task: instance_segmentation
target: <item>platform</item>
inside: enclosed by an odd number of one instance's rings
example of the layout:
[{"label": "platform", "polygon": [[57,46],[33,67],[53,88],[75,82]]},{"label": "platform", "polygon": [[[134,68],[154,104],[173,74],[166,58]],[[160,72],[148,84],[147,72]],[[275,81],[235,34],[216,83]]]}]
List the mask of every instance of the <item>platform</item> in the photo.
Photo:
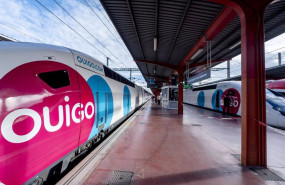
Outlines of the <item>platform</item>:
[{"label": "platform", "polygon": [[104,152],[104,157],[101,158],[96,167],[85,176],[85,185],[95,185],[112,184],[113,176],[115,171],[132,172],[131,185],[180,184],[191,184],[200,185],[210,184],[225,185],[232,184],[236,185],[253,184],[285,184],[282,180],[285,179],[285,148],[282,147],[285,137],[282,132],[268,127],[268,167],[272,173],[277,175],[277,181],[272,181],[265,180],[259,176],[249,168],[242,167],[239,160],[241,144],[241,120],[224,116],[219,113],[204,109],[198,108],[194,106],[184,105],[184,115],[177,115],[177,110],[164,110],[153,102],[149,102],[144,107],[134,118],[123,133],[114,143],[111,150]]}]

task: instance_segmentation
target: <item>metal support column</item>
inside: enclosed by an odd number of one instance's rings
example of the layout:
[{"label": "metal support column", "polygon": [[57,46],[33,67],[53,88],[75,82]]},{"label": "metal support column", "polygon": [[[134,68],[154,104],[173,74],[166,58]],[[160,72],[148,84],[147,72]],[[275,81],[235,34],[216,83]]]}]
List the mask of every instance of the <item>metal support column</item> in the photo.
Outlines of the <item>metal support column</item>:
[{"label": "metal support column", "polygon": [[109,68],[109,57],[107,57],[107,65]]},{"label": "metal support column", "polygon": [[183,72],[179,72],[178,75],[178,114],[183,114]]},{"label": "metal support column", "polygon": [[279,51],[278,56],[278,65],[281,66],[281,60],[282,62],[281,54]]},{"label": "metal support column", "polygon": [[266,126],[259,123],[266,123],[266,108],[265,85],[265,65],[264,34],[264,16],[265,10],[270,1],[266,0],[254,1],[247,1],[247,4],[242,0],[233,0],[238,4],[235,8],[239,15],[241,22],[241,51],[242,67],[241,71],[242,77],[242,134],[242,164],[246,166],[250,165],[267,167],[266,135]]},{"label": "metal support column", "polygon": [[228,59],[227,64],[227,77],[229,80],[230,76],[230,61]]}]

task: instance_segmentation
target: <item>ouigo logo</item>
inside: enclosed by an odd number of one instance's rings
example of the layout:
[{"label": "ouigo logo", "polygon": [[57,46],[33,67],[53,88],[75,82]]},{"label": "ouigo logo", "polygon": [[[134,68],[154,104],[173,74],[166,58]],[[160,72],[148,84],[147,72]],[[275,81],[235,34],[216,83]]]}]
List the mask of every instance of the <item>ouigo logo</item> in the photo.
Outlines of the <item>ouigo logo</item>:
[{"label": "ouigo logo", "polygon": [[[69,101],[69,97],[65,95],[64,99],[67,104],[65,106],[61,105],[58,106],[58,114],[59,120],[56,125],[52,125],[50,121],[50,107],[44,106],[42,110],[43,120],[41,118],[41,114],[36,111],[32,109],[27,108],[19,109],[13,111],[8,114],[4,119],[1,126],[1,131],[4,138],[8,141],[12,143],[23,143],[30,140],[36,136],[39,132],[41,128],[43,123],[45,129],[49,132],[55,132],[62,128],[64,121],[68,128],[71,124],[71,118],[74,123],[79,123],[85,119],[90,119],[94,116],[95,108],[93,102],[89,102],[84,105],[81,103],[77,103],[72,106],[72,109],[68,103]],[[33,128],[27,133],[23,135],[17,134],[13,129],[13,124],[15,120],[22,116],[29,116],[34,122]],[[80,117],[75,116],[77,112]]]},{"label": "ouigo logo", "polygon": [[90,67],[91,68],[92,68],[101,72],[103,72],[103,67],[102,69],[99,65],[95,64],[92,62],[79,56],[77,56],[77,60],[78,62]]}]

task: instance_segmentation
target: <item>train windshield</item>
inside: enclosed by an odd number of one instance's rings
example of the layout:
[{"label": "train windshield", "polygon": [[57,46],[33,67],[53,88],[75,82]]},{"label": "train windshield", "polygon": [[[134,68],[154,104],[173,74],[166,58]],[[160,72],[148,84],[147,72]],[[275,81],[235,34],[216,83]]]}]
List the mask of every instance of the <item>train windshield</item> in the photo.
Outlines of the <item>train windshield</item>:
[{"label": "train windshield", "polygon": [[266,90],[266,101],[274,107],[272,108],[276,108],[283,109],[285,110],[285,99],[281,97],[275,95],[271,90],[267,89]]}]

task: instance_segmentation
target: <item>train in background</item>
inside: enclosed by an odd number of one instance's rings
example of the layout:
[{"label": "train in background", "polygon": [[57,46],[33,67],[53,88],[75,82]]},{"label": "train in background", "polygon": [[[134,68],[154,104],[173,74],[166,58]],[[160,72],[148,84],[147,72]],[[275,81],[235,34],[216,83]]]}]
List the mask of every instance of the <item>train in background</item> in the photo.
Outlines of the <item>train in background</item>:
[{"label": "train in background", "polygon": [[74,159],[88,149],[95,143],[113,129],[147,101],[152,96],[147,91],[131,82],[88,55],[68,48],[50,45],[30,43],[0,42],[0,125],[1,129],[0,136],[0,184],[41,184],[63,173]]},{"label": "train in background", "polygon": [[[212,84],[197,87],[190,89],[184,90],[183,101],[185,103],[214,110],[216,111],[223,112],[224,104],[224,98],[229,94],[231,98],[230,109],[230,114],[237,115],[241,116],[241,82],[233,81],[223,81],[225,82],[220,82]],[[285,99],[281,97],[274,95],[276,94],[269,89],[266,89],[266,119],[267,119],[266,123],[269,125],[280,128],[285,129]]]},{"label": "train in background", "polygon": [[278,95],[276,96],[281,95],[284,97],[285,97],[285,79],[280,79],[282,80],[276,80],[271,82],[267,84],[267,88],[272,90],[280,94],[276,94]]}]

